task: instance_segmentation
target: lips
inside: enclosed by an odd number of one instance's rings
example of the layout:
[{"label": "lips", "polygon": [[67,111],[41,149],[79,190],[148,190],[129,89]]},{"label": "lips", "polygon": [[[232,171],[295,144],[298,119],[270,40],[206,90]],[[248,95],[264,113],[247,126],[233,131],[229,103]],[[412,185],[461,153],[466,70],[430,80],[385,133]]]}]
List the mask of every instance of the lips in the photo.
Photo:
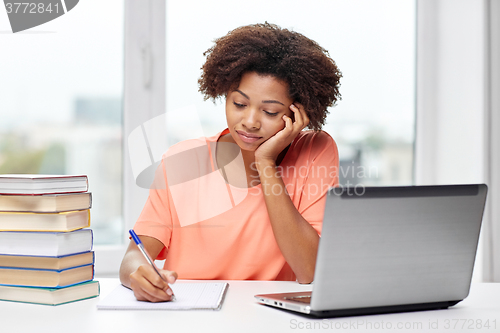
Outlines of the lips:
[{"label": "lips", "polygon": [[253,143],[257,141],[263,137],[259,136],[242,131],[238,131],[238,129],[236,132],[242,141],[246,143]]}]

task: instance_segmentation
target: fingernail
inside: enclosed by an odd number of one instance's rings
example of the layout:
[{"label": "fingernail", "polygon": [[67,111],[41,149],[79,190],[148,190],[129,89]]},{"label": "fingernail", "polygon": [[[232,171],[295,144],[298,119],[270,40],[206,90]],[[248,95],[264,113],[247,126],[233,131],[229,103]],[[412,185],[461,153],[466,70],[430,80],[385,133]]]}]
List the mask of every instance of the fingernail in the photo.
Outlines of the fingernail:
[{"label": "fingernail", "polygon": [[174,295],[173,294],[172,290],[170,289],[169,289],[165,292],[170,296]]}]

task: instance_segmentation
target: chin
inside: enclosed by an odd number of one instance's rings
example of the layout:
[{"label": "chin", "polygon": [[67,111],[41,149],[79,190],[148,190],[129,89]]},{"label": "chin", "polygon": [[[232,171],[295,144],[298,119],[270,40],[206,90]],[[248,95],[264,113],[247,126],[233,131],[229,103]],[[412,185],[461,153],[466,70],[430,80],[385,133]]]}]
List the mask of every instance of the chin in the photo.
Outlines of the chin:
[{"label": "chin", "polygon": [[255,152],[260,145],[252,145],[242,142],[237,142],[238,145],[241,150],[252,152]]}]

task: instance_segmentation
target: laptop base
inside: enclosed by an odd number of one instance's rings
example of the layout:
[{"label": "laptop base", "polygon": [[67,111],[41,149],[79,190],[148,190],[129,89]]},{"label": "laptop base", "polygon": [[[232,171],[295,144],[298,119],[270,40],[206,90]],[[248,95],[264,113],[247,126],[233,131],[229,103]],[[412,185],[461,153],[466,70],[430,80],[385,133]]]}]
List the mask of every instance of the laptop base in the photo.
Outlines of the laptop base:
[{"label": "laptop base", "polygon": [[260,303],[267,306],[279,309],[291,313],[297,314],[309,318],[325,318],[344,317],[357,316],[370,315],[394,313],[407,312],[422,311],[439,310],[446,309],[460,302],[461,301],[448,301],[446,302],[438,302],[430,303],[412,304],[389,306],[373,307],[361,308],[345,309],[322,311],[309,310],[309,313],[295,311],[293,310],[267,303]]},{"label": "laptop base", "polygon": [[311,310],[309,315],[320,318],[331,317],[342,317],[353,316],[366,315],[381,314],[403,312],[434,310],[447,309],[447,308],[456,304],[461,301],[451,301],[449,302],[441,302],[431,303],[413,304],[403,305],[389,306],[373,307],[369,308],[347,309],[338,310],[322,311],[317,311]]}]

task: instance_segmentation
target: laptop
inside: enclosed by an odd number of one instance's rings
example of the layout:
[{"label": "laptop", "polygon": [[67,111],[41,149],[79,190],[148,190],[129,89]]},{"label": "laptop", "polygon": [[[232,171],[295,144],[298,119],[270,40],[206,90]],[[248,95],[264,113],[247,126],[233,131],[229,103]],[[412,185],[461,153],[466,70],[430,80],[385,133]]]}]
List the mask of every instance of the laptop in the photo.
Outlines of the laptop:
[{"label": "laptop", "polygon": [[331,188],[327,195],[321,239],[319,245],[312,292],[307,292],[254,295],[259,303],[318,317],[348,316],[422,310],[445,309],[458,303],[468,295],[470,286],[487,192],[486,184],[467,185],[416,186],[400,187]]}]

